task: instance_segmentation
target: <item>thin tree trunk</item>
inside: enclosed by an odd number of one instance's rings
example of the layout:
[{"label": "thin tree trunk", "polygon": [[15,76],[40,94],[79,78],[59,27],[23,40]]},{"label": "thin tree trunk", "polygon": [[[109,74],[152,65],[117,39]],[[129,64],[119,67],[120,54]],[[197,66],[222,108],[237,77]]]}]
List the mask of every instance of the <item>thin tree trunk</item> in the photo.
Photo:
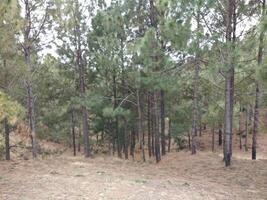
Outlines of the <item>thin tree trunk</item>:
[{"label": "thin tree trunk", "polygon": [[245,145],[244,143],[245,147],[245,151],[248,151],[247,141],[248,135],[248,122],[249,118],[248,120],[249,117],[248,108],[246,108],[246,114],[245,129]]},{"label": "thin tree trunk", "polygon": [[8,119],[6,118],[4,119],[5,133],[5,154],[6,160],[10,160],[10,151],[9,136],[10,131],[9,128]]},{"label": "thin tree trunk", "polygon": [[[79,18],[80,13],[78,1],[76,0],[75,3],[75,29],[76,53],[76,66],[78,67],[79,71],[79,82],[80,92],[80,96],[84,101],[85,99],[85,70],[83,62],[81,52],[82,54],[81,48],[82,44],[81,43],[81,37],[80,16]],[[90,152],[89,133],[88,112],[86,106],[81,106],[82,118],[83,133],[84,145],[84,153],[85,157],[89,157],[90,156]]]},{"label": "thin tree trunk", "polygon": [[[31,62],[31,55],[32,41],[31,30],[33,29],[32,24],[31,15],[32,11],[31,9],[29,0],[25,0],[24,2],[25,10],[25,24],[26,24],[24,28],[24,42],[23,46],[25,63],[28,69],[28,76],[31,77],[31,76],[34,71],[34,69]],[[32,81],[30,77],[26,80],[27,100],[28,120],[30,131],[30,135],[32,146],[32,152],[33,158],[37,158],[37,142],[36,138],[35,121],[34,97],[33,92],[32,85]]]},{"label": "thin tree trunk", "polygon": [[[252,142],[252,160],[256,160],[257,141],[257,137],[259,122],[259,108],[260,90],[259,82],[256,77],[255,84],[255,98],[254,117],[253,131]],[[264,32],[263,30],[260,34],[259,43],[258,56],[257,61],[258,67],[261,66],[263,57],[263,49],[264,45],[263,41],[264,37]],[[265,13],[265,0],[262,0],[262,18],[264,21]]]},{"label": "thin tree trunk", "polygon": [[222,140],[223,142],[222,137],[222,131],[220,127],[219,129],[218,138],[219,136],[218,143],[220,147],[222,144]]},{"label": "thin tree trunk", "polygon": [[81,138],[81,128],[79,123],[79,127],[78,138],[78,144],[77,147],[78,145],[77,149],[79,153],[80,152],[80,148],[81,146],[80,142]]},{"label": "thin tree trunk", "polygon": [[75,134],[75,127],[74,114],[74,110],[72,110],[71,115],[72,130],[72,142],[73,146],[72,144],[73,148],[73,155],[76,156],[76,149]]},{"label": "thin tree trunk", "polygon": [[[194,69],[193,87],[192,112],[192,130],[191,134],[192,142],[191,152],[192,154],[196,154],[196,139],[197,133],[198,115],[198,93],[199,75],[200,66],[199,61],[199,52],[197,52],[196,55],[196,61]],[[198,9],[197,16],[197,31],[200,31],[200,12]],[[197,51],[199,51],[199,39],[197,39]]]},{"label": "thin tree trunk", "polygon": [[140,144],[141,149],[142,153],[142,160],[145,162],[146,161],[145,156],[144,143],[144,139],[143,122],[142,112],[140,96],[140,91],[138,88],[136,93],[137,97],[137,101],[138,117],[138,132]]},{"label": "thin tree trunk", "polygon": [[149,91],[147,94],[148,105],[147,108],[147,114],[148,118],[147,118],[148,134],[148,147],[149,157],[153,156],[152,155],[151,146],[151,110],[150,112],[151,108],[150,95]]},{"label": "thin tree trunk", "polygon": [[156,160],[157,164],[161,159],[160,150],[160,144],[159,137],[160,139],[159,126],[159,120],[160,116],[159,113],[158,96],[159,96],[157,91],[155,91],[154,94],[154,108],[155,112],[154,110],[155,118],[155,152]]},{"label": "thin tree trunk", "polygon": [[32,146],[32,152],[33,158],[36,158],[37,156],[37,145],[36,134],[35,127],[34,106],[34,102],[32,88],[32,84],[29,82],[27,82],[27,91],[28,97],[27,95],[28,101],[28,116],[30,131],[30,135]]},{"label": "thin tree trunk", "polygon": [[215,129],[213,124],[212,131],[212,152],[214,152],[215,148]]},{"label": "thin tree trunk", "polygon": [[165,105],[164,96],[164,92],[162,89],[160,92],[160,109],[161,117],[160,115],[161,121],[160,119],[161,123],[161,147],[162,155],[165,155],[166,153],[166,148],[165,131]]},{"label": "thin tree trunk", "polygon": [[168,152],[170,152],[171,146],[171,120],[169,117],[169,124],[168,137]]},{"label": "thin tree trunk", "polygon": [[242,127],[241,117],[242,119],[242,115],[241,111],[242,113],[242,109],[240,106],[239,117],[239,124],[238,128],[239,138],[239,149],[242,150],[242,128],[241,125]]},{"label": "thin tree trunk", "polygon": [[202,116],[199,112],[199,135],[201,138],[202,134]]},{"label": "thin tree trunk", "polygon": [[190,131],[188,131],[188,148],[190,152],[191,150],[191,138]]},{"label": "thin tree trunk", "polygon": [[151,134],[152,146],[151,145],[152,151],[152,156],[155,156],[155,116],[154,101],[154,94],[152,93],[150,97],[151,109],[151,132],[152,130]]},{"label": "thin tree trunk", "polygon": [[[224,146],[224,157],[225,167],[230,166],[231,162],[232,150],[232,127],[233,113],[234,81],[234,67],[232,51],[233,50],[233,46],[227,51],[230,51],[227,64],[229,68],[226,73],[225,76],[225,123],[224,121],[225,129],[224,127],[225,134],[224,139],[225,137]],[[227,10],[226,17],[226,41],[230,44],[234,44],[234,38],[232,38],[232,34],[234,33],[233,22],[233,15],[235,11],[235,0],[228,0]]]},{"label": "thin tree trunk", "polygon": [[134,127],[131,131],[131,145],[130,154],[132,157],[134,161],[135,146],[135,129]]}]

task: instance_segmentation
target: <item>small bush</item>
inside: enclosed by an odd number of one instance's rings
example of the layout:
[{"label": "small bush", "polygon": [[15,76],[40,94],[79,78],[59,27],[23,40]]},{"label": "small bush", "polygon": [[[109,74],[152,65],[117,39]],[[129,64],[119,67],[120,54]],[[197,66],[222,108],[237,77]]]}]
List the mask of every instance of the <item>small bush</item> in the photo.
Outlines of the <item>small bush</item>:
[{"label": "small bush", "polygon": [[177,151],[181,150],[186,148],[186,145],[187,141],[183,136],[179,135],[175,137],[174,136],[174,141],[176,145]]}]

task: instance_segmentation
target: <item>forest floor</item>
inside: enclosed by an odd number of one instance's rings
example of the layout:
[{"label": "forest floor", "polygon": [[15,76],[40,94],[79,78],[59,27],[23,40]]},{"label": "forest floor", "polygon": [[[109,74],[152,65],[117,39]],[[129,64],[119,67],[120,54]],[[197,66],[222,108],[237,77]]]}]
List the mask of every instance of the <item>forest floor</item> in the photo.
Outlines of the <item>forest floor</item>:
[{"label": "forest floor", "polygon": [[247,199],[260,200],[267,200],[267,134],[259,136],[258,161],[250,161],[251,149],[247,152],[237,149],[238,138],[234,138],[235,149],[234,147],[232,166],[226,169],[222,160],[222,149],[216,144],[216,151],[211,153],[211,135],[206,133],[198,140],[201,151],[197,151],[197,155],[191,155],[189,151],[185,150],[179,152],[173,151],[164,156],[161,162],[157,164],[152,160],[145,163],[139,162],[137,157],[135,161],[129,160],[125,160],[105,155],[98,155],[93,158],[86,159],[80,155],[73,157],[68,149],[64,154],[30,160],[17,159],[9,162],[3,161],[0,162],[0,200],[6,200],[80,200],[84,199],[93,200],[171,200],[189,200],[200,199],[207,200],[211,199],[222,200],[243,200]]}]

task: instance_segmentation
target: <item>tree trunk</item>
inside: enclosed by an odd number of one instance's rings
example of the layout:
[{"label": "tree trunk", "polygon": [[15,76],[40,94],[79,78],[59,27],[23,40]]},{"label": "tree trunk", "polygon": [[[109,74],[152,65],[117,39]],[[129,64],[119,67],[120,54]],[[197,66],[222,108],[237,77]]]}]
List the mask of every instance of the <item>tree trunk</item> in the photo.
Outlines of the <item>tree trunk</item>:
[{"label": "tree trunk", "polygon": [[218,141],[220,147],[222,144],[222,140],[223,142],[222,137],[222,132],[221,128],[219,128],[219,131],[218,136],[219,138]]},{"label": "tree trunk", "polygon": [[252,160],[256,160],[256,156],[257,140],[258,124],[259,108],[259,92],[260,94],[259,88],[259,84],[257,80],[256,82],[256,87],[255,85],[256,89],[255,103],[254,114],[254,122],[253,127],[252,144]]},{"label": "tree trunk", "polygon": [[245,151],[248,151],[247,141],[248,135],[248,122],[249,118],[248,120],[249,117],[248,108],[246,108],[246,114],[245,129],[245,142],[244,147],[245,145]]},{"label": "tree trunk", "polygon": [[138,88],[136,92],[137,97],[137,101],[138,117],[138,132],[140,145],[142,153],[142,159],[145,163],[146,160],[145,157],[144,142],[144,138],[143,123],[142,110],[140,96],[140,91]]},{"label": "tree trunk", "polygon": [[130,154],[132,157],[134,161],[135,146],[135,128],[132,128],[131,133],[131,145]]},{"label": "tree trunk", "polygon": [[71,117],[72,131],[72,142],[73,146],[72,144],[73,148],[73,155],[76,156],[76,149],[75,134],[75,126],[74,115],[74,111],[73,109],[71,113]]},{"label": "tree trunk", "polygon": [[[85,92],[86,94],[85,87],[85,70],[83,62],[81,52],[82,54],[81,48],[82,44],[81,43],[81,29],[80,25],[79,8],[78,1],[75,1],[75,28],[76,46],[77,46],[75,50],[76,50],[76,65],[79,70],[79,78],[80,96],[84,102],[85,100]],[[83,118],[82,123],[83,128],[84,148],[84,153],[85,157],[89,157],[90,155],[89,133],[88,113],[87,109],[85,106],[81,106],[82,118]]]},{"label": "tree trunk", "polygon": [[[255,98],[254,117],[253,131],[252,142],[252,160],[256,160],[257,139],[258,128],[259,124],[259,107],[260,93],[260,89],[259,82],[256,77],[255,84]],[[264,45],[263,41],[264,37],[264,32],[263,30],[260,34],[259,43],[258,55],[257,60],[258,67],[261,66],[263,57],[263,49]],[[263,0],[262,3],[262,18],[264,21],[265,13],[265,0]]]},{"label": "tree trunk", "polygon": [[154,94],[152,93],[150,97],[151,97],[151,102],[150,100],[151,106],[151,132],[152,130],[151,134],[152,146],[151,145],[152,151],[152,156],[155,156],[155,116],[154,101]]},{"label": "tree trunk", "polygon": [[190,152],[191,150],[191,138],[190,131],[188,131],[188,148]]},{"label": "tree trunk", "polygon": [[231,82],[231,78],[228,77],[232,75],[233,74],[229,73],[227,79],[226,77],[225,95],[225,129],[224,127],[225,132],[224,139],[225,137],[224,146],[224,157],[225,165],[228,166],[231,164],[231,148],[232,122],[232,115],[231,96],[232,85]]},{"label": "tree trunk", "polygon": [[79,123],[79,127],[78,138],[78,147],[77,148],[78,152],[80,152],[80,148],[81,144],[80,145],[81,135],[81,128]]},{"label": "tree trunk", "polygon": [[155,128],[155,152],[156,160],[157,164],[161,159],[160,150],[160,144],[159,137],[160,139],[159,126],[159,117],[160,119],[159,110],[158,100],[159,94],[158,96],[158,91],[155,91],[154,94],[154,106]]},{"label": "tree trunk", "polygon": [[199,112],[199,135],[201,138],[202,134],[202,116]]},{"label": "tree trunk", "polygon": [[162,89],[160,92],[160,105],[161,121],[160,119],[161,123],[161,147],[162,155],[165,155],[166,153],[166,149],[165,145],[166,147],[165,132],[165,105],[164,96],[164,92]]},{"label": "tree trunk", "polygon": [[169,130],[168,135],[168,152],[170,152],[171,146],[171,119],[169,119],[169,128],[168,132]]},{"label": "tree trunk", "polygon": [[227,59],[228,59],[227,65],[228,67],[227,71],[225,75],[225,116],[224,123],[225,129],[224,127],[225,134],[224,139],[225,137],[224,146],[224,157],[225,167],[230,166],[231,162],[232,150],[232,123],[233,117],[234,85],[234,65],[233,52],[234,48],[233,47],[234,42],[235,24],[233,27],[233,15],[235,11],[235,1],[233,0],[228,0],[227,10],[226,17],[226,41],[232,46],[226,51],[230,52]]},{"label": "tree trunk", "polygon": [[9,136],[10,131],[9,128],[8,119],[6,118],[4,119],[5,133],[5,154],[6,160],[10,160],[10,151]]},{"label": "tree trunk", "polygon": [[215,148],[215,129],[213,124],[212,131],[212,152],[214,152]]},{"label": "tree trunk", "polygon": [[30,131],[30,135],[32,146],[32,152],[33,158],[37,158],[37,142],[36,138],[35,121],[34,97],[33,93],[31,76],[34,71],[34,69],[31,62],[31,57],[32,41],[31,30],[33,30],[31,16],[32,10],[30,6],[30,2],[27,0],[24,1],[25,11],[25,21],[24,34],[24,42],[23,46],[25,63],[28,69],[28,77],[26,81],[27,99],[28,120]]},{"label": "tree trunk", "polygon": [[[192,108],[192,130],[191,135],[192,143],[191,152],[192,154],[196,154],[196,138],[197,134],[198,116],[198,93],[199,75],[200,66],[199,59],[199,40],[197,37],[197,46],[196,61],[194,69],[193,87],[193,91]],[[200,12],[198,9],[197,16],[197,31],[200,31]]]},{"label": "tree trunk", "polygon": [[240,107],[239,116],[239,124],[238,128],[239,138],[239,149],[242,150],[242,126],[241,128],[242,124],[241,120],[242,116],[242,107]]},{"label": "tree trunk", "polygon": [[153,156],[152,155],[151,146],[151,110],[150,112],[151,108],[150,95],[149,91],[147,94],[148,105],[147,108],[147,114],[148,118],[147,118],[148,134],[148,147],[149,157]]},{"label": "tree trunk", "polygon": [[28,97],[27,95],[28,101],[28,116],[30,131],[30,135],[32,146],[32,152],[33,158],[36,158],[37,156],[37,143],[36,136],[35,125],[34,108],[34,102],[32,88],[32,84],[29,82],[27,82],[27,91]]}]

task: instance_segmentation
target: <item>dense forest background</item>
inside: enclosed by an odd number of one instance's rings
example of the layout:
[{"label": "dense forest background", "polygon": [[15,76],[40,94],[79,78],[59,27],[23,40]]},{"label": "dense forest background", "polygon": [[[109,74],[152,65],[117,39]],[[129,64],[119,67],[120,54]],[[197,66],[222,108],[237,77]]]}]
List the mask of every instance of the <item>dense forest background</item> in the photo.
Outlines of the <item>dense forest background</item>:
[{"label": "dense forest background", "polygon": [[[4,136],[1,140],[0,153],[5,153],[6,159],[10,159],[9,150],[15,147],[9,146],[9,133],[13,130],[23,127],[28,130],[33,157],[37,157],[39,149],[37,141],[43,139],[72,146],[74,155],[81,150],[85,157],[89,157],[101,150],[125,159],[135,156],[136,152],[140,153],[143,161],[153,156],[158,163],[175,142],[177,149],[190,148],[193,155],[198,151],[197,137],[201,137],[202,131],[208,129],[213,132],[213,150],[215,135],[223,149],[225,166],[231,165],[233,133],[237,134],[240,139],[240,148],[246,150],[251,146],[252,159],[256,159],[257,137],[259,131],[259,108],[266,106],[266,82],[267,78],[266,51],[266,34],[267,24],[265,0],[196,0],[192,1],[180,0],[115,0],[110,2],[100,1],[58,0],[1,0],[0,5],[0,118],[2,124]],[[248,137],[252,137],[252,145],[247,143]]]}]

